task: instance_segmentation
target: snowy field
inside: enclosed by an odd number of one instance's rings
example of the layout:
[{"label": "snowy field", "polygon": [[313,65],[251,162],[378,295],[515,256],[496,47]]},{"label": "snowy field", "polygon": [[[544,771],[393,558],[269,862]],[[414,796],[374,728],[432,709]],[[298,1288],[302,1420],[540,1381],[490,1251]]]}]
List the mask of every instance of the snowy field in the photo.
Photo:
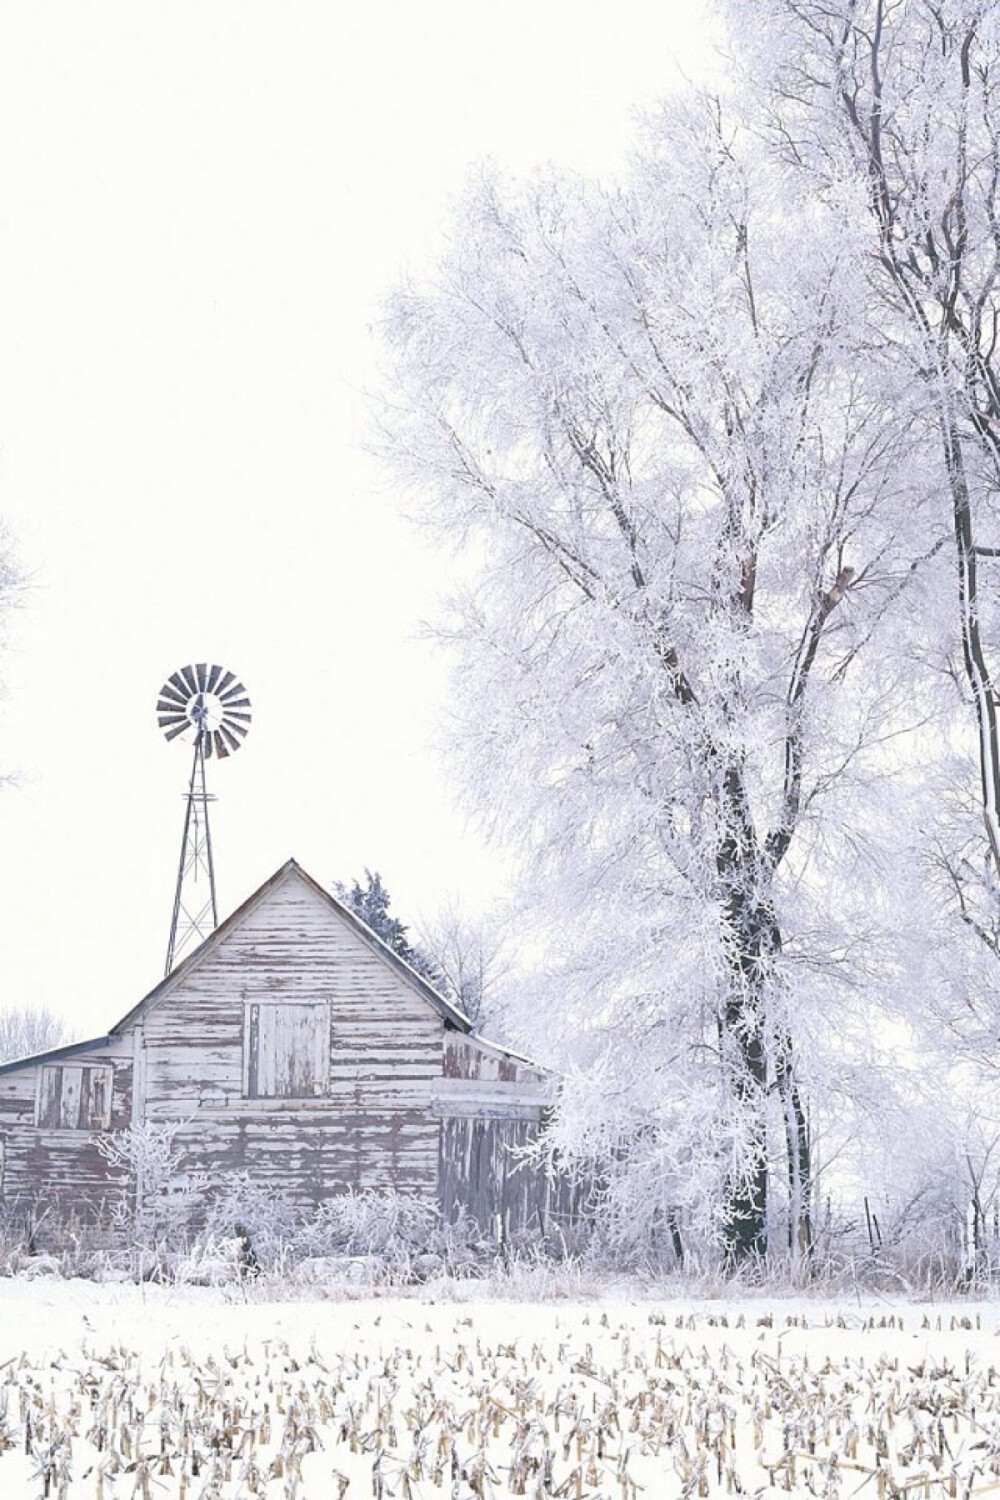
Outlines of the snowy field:
[{"label": "snowy field", "polygon": [[0,1497],[86,1497],[90,1500],[268,1497],[287,1499],[554,1496],[585,1500],[782,1492],[872,1497],[1000,1494],[1000,1305],[752,1300],[728,1303],[614,1299],[533,1303],[437,1300],[427,1288],[411,1299],[266,1301],[234,1292],[0,1279]]}]

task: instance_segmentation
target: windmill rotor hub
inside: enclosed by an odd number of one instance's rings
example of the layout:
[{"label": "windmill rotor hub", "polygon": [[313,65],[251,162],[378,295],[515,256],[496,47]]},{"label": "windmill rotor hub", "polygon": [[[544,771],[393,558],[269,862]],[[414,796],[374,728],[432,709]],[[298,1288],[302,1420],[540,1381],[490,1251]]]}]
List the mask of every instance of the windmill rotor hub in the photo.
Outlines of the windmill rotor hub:
[{"label": "windmill rotor hub", "polygon": [[199,694],[188,706],[187,715],[192,725],[204,731],[216,730],[223,722],[225,715],[225,706],[215,694]]}]

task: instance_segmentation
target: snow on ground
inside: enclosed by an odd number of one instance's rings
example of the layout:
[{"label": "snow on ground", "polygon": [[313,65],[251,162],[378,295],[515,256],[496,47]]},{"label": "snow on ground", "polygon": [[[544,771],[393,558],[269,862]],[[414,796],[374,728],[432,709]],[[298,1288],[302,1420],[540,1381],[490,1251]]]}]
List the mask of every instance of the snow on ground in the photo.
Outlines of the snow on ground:
[{"label": "snow on ground", "polygon": [[763,1296],[726,1303],[613,1295],[592,1301],[451,1300],[425,1287],[411,1297],[267,1301],[259,1289],[197,1289],[0,1278],[0,1499],[131,1500],[241,1500],[245,1497],[452,1500],[520,1495],[585,1500],[782,1492],[844,1497],[1000,1493],[1000,1303],[914,1304],[870,1298],[851,1303]]}]

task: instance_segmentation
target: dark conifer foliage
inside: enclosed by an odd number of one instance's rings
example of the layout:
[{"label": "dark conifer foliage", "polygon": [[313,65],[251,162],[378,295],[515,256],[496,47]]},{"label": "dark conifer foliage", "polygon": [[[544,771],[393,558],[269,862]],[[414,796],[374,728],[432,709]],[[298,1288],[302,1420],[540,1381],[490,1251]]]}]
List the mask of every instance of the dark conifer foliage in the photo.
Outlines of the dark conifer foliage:
[{"label": "dark conifer foliage", "polygon": [[442,976],[434,963],[420,948],[409,941],[408,928],[400,919],[390,913],[391,898],[379,872],[365,867],[363,884],[355,879],[350,886],[335,881],[334,890],[339,899],[357,916],[394,952],[432,985],[442,988]]}]

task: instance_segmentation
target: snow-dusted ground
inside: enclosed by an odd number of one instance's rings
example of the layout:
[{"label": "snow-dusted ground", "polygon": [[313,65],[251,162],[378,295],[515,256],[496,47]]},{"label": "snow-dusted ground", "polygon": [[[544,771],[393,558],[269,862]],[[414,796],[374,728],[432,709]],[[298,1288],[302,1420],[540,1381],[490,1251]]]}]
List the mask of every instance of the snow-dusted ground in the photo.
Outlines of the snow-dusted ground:
[{"label": "snow-dusted ground", "polygon": [[582,1500],[779,1491],[828,1495],[934,1495],[1000,1492],[1000,1304],[913,1304],[870,1298],[850,1303],[768,1296],[725,1303],[612,1295],[593,1301],[444,1300],[427,1287],[412,1297],[266,1301],[258,1291],[123,1286],[0,1278],[0,1500],[53,1496],[98,1500],[212,1497],[383,1497],[557,1496]]}]

